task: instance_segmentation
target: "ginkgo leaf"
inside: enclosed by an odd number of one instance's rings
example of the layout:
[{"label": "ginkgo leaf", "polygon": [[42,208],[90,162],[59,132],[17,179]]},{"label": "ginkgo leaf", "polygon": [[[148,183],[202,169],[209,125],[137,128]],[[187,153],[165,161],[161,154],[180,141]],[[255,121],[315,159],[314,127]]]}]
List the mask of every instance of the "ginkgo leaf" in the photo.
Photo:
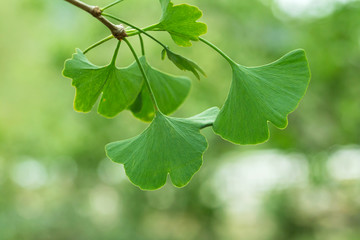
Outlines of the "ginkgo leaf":
[{"label": "ginkgo leaf", "polygon": [[299,102],[305,94],[310,80],[310,72],[307,59],[303,50],[296,50],[287,54],[280,59],[268,65],[250,68],[239,65],[235,63],[231,64],[233,72],[233,79],[229,95],[216,120],[213,127],[214,131],[229,141],[240,144],[256,144],[266,141],[269,137],[268,121],[272,123],[279,128],[285,128],[287,125],[287,115],[296,109]]},{"label": "ginkgo leaf", "polygon": [[187,47],[192,45],[190,41],[199,41],[198,37],[206,33],[207,31],[207,25],[196,21],[202,16],[202,12],[196,7],[185,4],[175,5],[169,0],[160,0],[162,8],[162,16],[159,23],[154,26],[153,30],[164,31],[168,31],[175,43],[181,46]]},{"label": "ginkgo leaf", "polygon": [[[144,68],[148,79],[151,86],[161,112],[167,115],[175,111],[184,101],[188,95],[191,87],[191,81],[189,78],[170,75],[162,72],[152,67],[147,63],[146,58],[143,56],[139,58],[139,59]],[[151,121],[154,117],[155,113],[149,93],[149,92],[145,84],[141,91],[136,100],[130,107],[130,109],[136,117],[141,119],[145,121]]]},{"label": "ginkgo leaf", "polygon": [[127,68],[117,68],[114,63],[101,67],[92,64],[85,56],[81,50],[77,49],[73,57],[65,62],[65,67],[63,72],[64,76],[73,79],[72,84],[76,89],[76,94],[74,104],[75,110],[82,112],[90,112],[93,106],[101,94],[102,94],[98,109],[98,113],[106,117],[113,117],[133,103],[141,90],[143,82],[142,76],[137,65],[134,64]]},{"label": "ginkgo leaf", "polygon": [[169,60],[173,62],[180,70],[186,71],[190,71],[195,75],[198,80],[200,80],[200,78],[199,71],[202,75],[206,76],[205,72],[204,72],[200,66],[199,66],[194,62],[180,55],[176,54],[168,49],[163,49],[162,53],[162,57],[164,60],[165,55],[167,55]]},{"label": "ginkgo leaf", "polygon": [[108,144],[106,148],[107,155],[112,161],[123,164],[127,175],[131,181],[142,189],[149,190],[156,190],[164,185],[169,174],[173,184],[178,187],[182,187],[186,185],[192,177],[200,168],[202,164],[202,156],[207,147],[207,142],[204,136],[200,133],[200,129],[207,127],[212,125],[219,111],[216,107],[207,110],[199,115],[187,119],[167,117],[158,111],[153,121],[147,129],[139,135],[133,138]]}]

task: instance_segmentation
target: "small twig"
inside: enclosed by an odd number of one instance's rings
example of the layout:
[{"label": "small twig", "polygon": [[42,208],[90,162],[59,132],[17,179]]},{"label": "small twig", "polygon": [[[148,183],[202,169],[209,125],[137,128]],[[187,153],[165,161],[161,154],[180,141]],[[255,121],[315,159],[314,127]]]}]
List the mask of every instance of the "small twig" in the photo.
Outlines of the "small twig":
[{"label": "small twig", "polygon": [[111,32],[113,36],[119,40],[121,40],[127,37],[126,31],[122,25],[116,25],[111,22],[103,16],[102,17],[102,12],[100,8],[96,6],[89,5],[81,1],[77,0],[64,0],[75,6],[87,12],[104,24]]}]

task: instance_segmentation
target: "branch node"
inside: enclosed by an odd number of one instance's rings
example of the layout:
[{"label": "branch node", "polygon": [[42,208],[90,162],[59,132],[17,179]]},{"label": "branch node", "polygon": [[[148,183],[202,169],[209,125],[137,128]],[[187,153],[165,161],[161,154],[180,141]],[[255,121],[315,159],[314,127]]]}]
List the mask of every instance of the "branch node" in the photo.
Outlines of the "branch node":
[{"label": "branch node", "polygon": [[117,39],[121,41],[122,40],[126,37],[128,37],[127,33],[126,33],[125,29],[122,24],[118,24],[120,25],[116,25],[116,29],[112,31],[113,36]]},{"label": "branch node", "polygon": [[100,8],[101,7],[95,6],[94,6],[91,11],[91,13],[95,18],[99,18],[101,16],[102,12]]}]

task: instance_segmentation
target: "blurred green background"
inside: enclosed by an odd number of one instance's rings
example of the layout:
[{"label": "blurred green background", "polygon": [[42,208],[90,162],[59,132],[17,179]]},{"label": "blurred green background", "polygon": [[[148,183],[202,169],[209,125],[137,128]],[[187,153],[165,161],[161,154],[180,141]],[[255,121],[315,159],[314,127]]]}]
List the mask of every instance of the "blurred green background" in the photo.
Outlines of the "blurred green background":
[{"label": "blurred green background", "polygon": [[[89,15],[61,0],[23,0],[3,2],[0,15],[0,240],[34,239],[39,240],[52,239],[187,240],[223,239],[228,240],[360,240],[360,2],[348,0],[224,0],[212,1],[206,0],[186,1],[200,7],[204,13],[202,20],[208,24],[209,30],[206,37],[243,65],[252,66],[268,63],[297,48],[305,48],[312,71],[312,79],[308,92],[297,110],[289,116],[289,127],[285,130],[271,129],[271,139],[265,144],[254,146],[237,146],[224,141],[209,129],[203,131],[209,142],[209,148],[204,157],[204,165],[185,188],[177,189],[169,183],[160,190],[152,192],[141,191],[127,180],[122,167],[105,158],[104,144],[139,134],[147,125],[137,120],[127,111],[110,120],[94,113],[84,114],[75,112],[72,107],[74,91],[70,81],[61,75],[64,60],[70,57],[76,47],[83,49],[109,34],[104,27]],[[166,33],[155,34],[175,50],[196,61],[206,70],[208,77],[198,81],[194,79],[191,95],[175,115],[187,117],[213,106],[222,106],[231,82],[231,71],[226,62],[209,48],[197,42],[192,48],[177,48]],[[146,26],[156,22],[161,14],[158,0],[126,0],[109,11],[140,26]],[[168,62],[160,60],[160,47],[146,39],[148,58],[153,66],[168,72],[185,75]],[[116,42],[111,41],[87,54],[93,62],[100,65],[110,61]],[[126,47],[122,46],[117,64],[122,67],[132,62],[132,57]],[[89,0],[89,4],[106,5],[111,1]],[[138,45],[138,39],[134,37],[133,42]],[[184,2],[175,0],[175,4]]]}]

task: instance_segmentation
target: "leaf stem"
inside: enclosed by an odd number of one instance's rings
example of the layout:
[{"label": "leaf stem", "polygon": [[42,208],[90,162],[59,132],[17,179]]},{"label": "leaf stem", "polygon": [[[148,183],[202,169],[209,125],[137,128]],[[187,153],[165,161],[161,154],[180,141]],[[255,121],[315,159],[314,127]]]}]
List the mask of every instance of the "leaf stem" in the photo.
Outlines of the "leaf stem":
[{"label": "leaf stem", "polygon": [[215,45],[208,41],[203,38],[199,37],[200,38],[198,39],[204,43],[209,46],[217,52],[231,64],[236,64],[234,60],[233,61],[230,57],[217,47]]},{"label": "leaf stem", "polygon": [[[162,46],[163,48],[167,49],[169,48],[154,37],[147,33],[146,31],[127,22],[112,15],[106,13],[102,13],[103,16],[106,16],[113,19],[118,21],[131,27],[142,33],[150,38]],[[150,26],[144,29],[148,30],[154,27],[152,26]]]},{"label": "leaf stem", "polygon": [[145,82],[146,85],[150,95],[153,105],[154,108],[156,112],[159,112],[159,109],[156,101],[155,96],[151,87],[149,80],[141,63],[140,62],[138,57],[133,47],[130,42],[129,42],[127,38],[124,38],[123,41],[127,44],[131,51],[137,63],[144,78]]},{"label": "leaf stem", "polygon": [[141,34],[138,35],[139,37],[141,48],[142,55],[145,56],[145,51],[144,42],[142,37]]},{"label": "leaf stem", "polygon": [[156,28],[158,24],[154,24],[152,25],[151,25],[147,27],[143,28],[143,31],[157,31],[153,29]]},{"label": "leaf stem", "polygon": [[116,60],[119,50],[121,43],[121,41],[118,41],[116,48],[114,52],[114,54],[111,61],[110,65],[115,65]]},{"label": "leaf stem", "polygon": [[121,2],[125,0],[118,0],[114,2],[109,4],[109,5],[104,6],[106,7],[101,8],[101,11],[103,11]]},{"label": "leaf stem", "polygon": [[[131,30],[127,30],[127,34],[129,37],[132,36],[140,34],[141,32],[139,31],[135,29],[129,29]],[[142,31],[142,32],[153,31],[158,31],[153,29],[156,27],[156,24],[153,25],[151,25],[147,27],[141,29]]]},{"label": "leaf stem", "polygon": [[85,54],[94,48],[110,40],[111,39],[115,38],[114,37],[113,35],[109,35],[109,36],[97,42],[90,46],[85,50],[84,51],[83,53]]}]

